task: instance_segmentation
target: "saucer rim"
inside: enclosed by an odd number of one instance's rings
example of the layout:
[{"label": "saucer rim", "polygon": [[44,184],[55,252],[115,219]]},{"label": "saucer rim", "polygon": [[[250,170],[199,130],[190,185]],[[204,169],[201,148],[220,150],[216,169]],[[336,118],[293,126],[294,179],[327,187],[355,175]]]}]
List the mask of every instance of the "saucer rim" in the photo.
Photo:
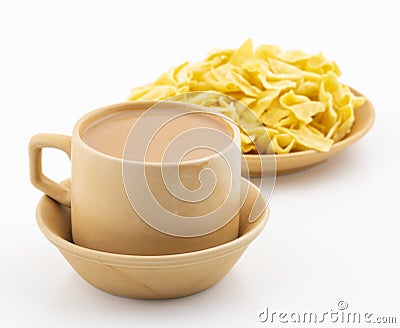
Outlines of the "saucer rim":
[{"label": "saucer rim", "polygon": [[[163,255],[136,255],[113,253],[82,247],[62,238],[50,230],[44,222],[42,215],[43,209],[47,202],[53,202],[61,207],[64,207],[48,196],[44,194],[38,203],[36,210],[36,220],[39,228],[48,240],[61,251],[78,258],[97,263],[129,267],[138,267],[142,268],[151,267],[173,267],[189,265],[214,260],[245,249],[263,230],[270,217],[270,210],[265,200],[266,206],[264,210],[253,223],[256,224],[254,228],[235,239],[226,243],[202,250],[184,253]],[[260,189],[250,181],[242,177],[241,179],[245,181],[251,188],[255,188],[260,195]],[[71,179],[65,179],[62,183],[66,183]]]}]

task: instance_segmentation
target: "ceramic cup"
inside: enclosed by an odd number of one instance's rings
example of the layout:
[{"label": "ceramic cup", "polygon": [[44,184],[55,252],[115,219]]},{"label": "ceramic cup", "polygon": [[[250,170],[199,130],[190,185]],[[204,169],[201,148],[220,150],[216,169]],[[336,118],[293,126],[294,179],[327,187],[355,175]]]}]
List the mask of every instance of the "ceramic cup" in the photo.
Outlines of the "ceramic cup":
[{"label": "ceramic cup", "polygon": [[[214,113],[206,113],[227,125],[231,133],[229,144],[220,152],[208,156],[182,162],[151,162],[131,160],[129,154],[134,152],[139,143],[132,132],[126,142],[124,157],[120,158],[108,155],[93,148],[83,141],[82,134],[91,124],[114,114],[139,109],[147,109],[164,104],[172,106],[178,111],[197,111],[205,109],[192,104],[145,101],[139,101],[111,105],[88,113],[77,122],[73,130],[72,137],[54,134],[39,134],[32,137],[29,145],[30,175],[32,184],[58,202],[71,208],[72,237],[75,244],[100,251],[124,254],[151,255],[176,254],[209,248],[236,239],[238,235],[239,226],[241,161],[240,146],[240,132],[233,123]],[[71,159],[71,189],[49,179],[42,173],[42,149],[47,147],[59,149],[65,152]],[[191,199],[195,191],[200,190],[200,186],[213,186],[212,191],[199,200]],[[176,180],[180,180],[178,185],[186,188],[177,188]]]}]

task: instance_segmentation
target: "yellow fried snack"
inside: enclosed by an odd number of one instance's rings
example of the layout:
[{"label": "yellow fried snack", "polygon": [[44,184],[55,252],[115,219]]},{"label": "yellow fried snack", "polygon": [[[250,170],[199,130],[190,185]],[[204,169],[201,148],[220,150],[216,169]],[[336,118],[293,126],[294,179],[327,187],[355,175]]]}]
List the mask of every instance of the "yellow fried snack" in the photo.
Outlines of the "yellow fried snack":
[{"label": "yellow fried snack", "polygon": [[[282,51],[278,46],[262,45],[253,51],[253,42],[249,38],[239,49],[218,50],[213,52],[203,61],[192,64],[186,62],[161,75],[155,82],[132,90],[129,100],[162,100],[172,97],[178,101],[185,101],[208,107],[230,117],[241,129],[242,153],[281,154],[305,150],[329,151],[334,142],[342,140],[349,132],[354,122],[354,109],[362,105],[366,98],[354,96],[349,87],[337,80],[341,73],[336,63],[327,59],[321,54],[307,54],[297,50],[291,51]],[[200,93],[184,94],[196,91]]]}]

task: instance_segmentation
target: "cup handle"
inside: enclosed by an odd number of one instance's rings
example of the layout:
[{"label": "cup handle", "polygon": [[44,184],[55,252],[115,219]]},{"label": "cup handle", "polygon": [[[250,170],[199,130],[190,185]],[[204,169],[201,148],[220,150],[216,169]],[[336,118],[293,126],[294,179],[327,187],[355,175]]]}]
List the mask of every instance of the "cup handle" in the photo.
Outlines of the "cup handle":
[{"label": "cup handle", "polygon": [[38,189],[44,192],[44,193],[58,202],[68,207],[71,207],[71,193],[69,189],[45,176],[42,171],[42,148],[55,148],[64,151],[71,160],[71,137],[69,136],[54,134],[37,134],[31,138],[29,145],[30,181]]}]

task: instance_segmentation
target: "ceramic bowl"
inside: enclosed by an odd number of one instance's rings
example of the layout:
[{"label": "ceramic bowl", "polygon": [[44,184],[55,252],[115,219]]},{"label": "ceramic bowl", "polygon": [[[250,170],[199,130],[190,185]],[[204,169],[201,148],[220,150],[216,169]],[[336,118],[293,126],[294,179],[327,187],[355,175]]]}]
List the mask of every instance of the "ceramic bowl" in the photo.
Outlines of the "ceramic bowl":
[{"label": "ceramic bowl", "polygon": [[[329,152],[320,152],[312,150],[302,151],[286,154],[279,154],[275,155],[275,160],[276,174],[279,175],[300,171],[318,164],[337,154],[363,137],[371,128],[374,122],[375,116],[374,108],[371,102],[368,100],[361,106],[354,110],[355,119],[354,124],[349,134],[342,140],[334,144]],[[273,163],[272,155],[244,155],[249,170],[250,176],[255,177],[263,175],[271,176],[275,174],[275,169]],[[353,93],[362,96],[362,94],[352,88]],[[259,164],[261,159],[262,166]]]},{"label": "ceramic bowl", "polygon": [[[42,197],[37,207],[37,222],[41,230],[48,240],[54,244],[79,275],[90,284],[106,292],[123,297],[146,299],[161,299],[181,297],[199,292],[212,286],[224,277],[239,259],[249,245],[261,232],[265,226],[269,217],[269,210],[258,188],[249,181],[242,178],[242,188],[248,186],[247,195],[241,195],[245,199],[244,204],[240,212],[240,229],[238,238],[230,242],[214,247],[194,252],[170,255],[150,256],[128,255],[102,252],[82,247],[74,244],[71,235],[71,226],[70,209],[56,202],[47,196]],[[68,185],[69,181],[63,182]]]}]

